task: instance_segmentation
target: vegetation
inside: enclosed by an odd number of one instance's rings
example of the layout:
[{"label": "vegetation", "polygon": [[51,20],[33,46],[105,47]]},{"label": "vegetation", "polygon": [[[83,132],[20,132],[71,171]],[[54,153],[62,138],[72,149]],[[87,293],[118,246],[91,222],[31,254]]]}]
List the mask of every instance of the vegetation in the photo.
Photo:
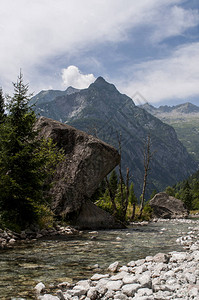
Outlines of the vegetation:
[{"label": "vegetation", "polygon": [[[50,187],[49,178],[53,173],[58,162],[63,158],[63,152],[58,150],[51,140],[38,139],[38,133],[35,129],[36,116],[32,108],[29,104],[30,99],[32,95],[28,95],[28,85],[23,84],[23,77],[21,72],[16,83],[14,83],[14,93],[12,97],[7,97],[7,104],[4,103],[2,93],[0,93],[0,184],[0,225],[8,227],[15,230],[21,230],[34,223],[39,224],[41,218],[44,214],[49,215],[49,199],[47,199],[46,192]],[[5,109],[9,113],[5,117]]]},{"label": "vegetation", "polygon": [[[116,218],[125,223],[131,221],[150,220],[152,215],[152,210],[147,202],[143,208],[142,215],[140,218],[140,207],[138,203],[138,200],[134,192],[134,186],[133,182],[131,182],[128,195],[127,192],[127,186],[122,181],[122,189],[121,187],[121,183],[115,170],[113,170],[109,178],[106,179],[106,182],[103,181],[95,195],[92,199],[95,204],[99,207],[105,210],[116,217]],[[123,201],[122,198],[122,192],[123,194]],[[125,210],[125,215],[123,214]]]},{"label": "vegetation", "polygon": [[166,188],[165,192],[170,195],[182,200],[189,211],[194,210],[199,210],[199,171],[197,171],[197,172],[188,178],[188,179],[178,183],[172,187],[170,186]]},{"label": "vegetation", "polygon": [[172,119],[167,123],[174,127],[175,130],[177,134],[178,138],[183,144],[186,148],[190,155],[198,162],[199,162],[199,151],[198,153],[199,145],[199,127],[198,114],[195,118],[194,116],[189,117],[185,120],[178,122]]}]

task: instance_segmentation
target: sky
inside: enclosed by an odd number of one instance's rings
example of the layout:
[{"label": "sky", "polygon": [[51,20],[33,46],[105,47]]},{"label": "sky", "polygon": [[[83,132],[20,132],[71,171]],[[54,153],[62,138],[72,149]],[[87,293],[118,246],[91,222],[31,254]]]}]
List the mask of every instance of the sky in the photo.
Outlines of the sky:
[{"label": "sky", "polygon": [[21,69],[24,76],[24,81],[29,83],[30,92],[36,94],[42,90],[54,89],[65,90],[69,85],[78,88],[86,88],[100,76],[117,87],[119,91],[126,94],[133,99],[136,104],[142,104],[146,102],[156,106],[163,105],[176,105],[188,101],[199,106],[199,0],[68,0],[0,0],[0,85],[5,93],[13,94],[12,82],[16,82]]}]

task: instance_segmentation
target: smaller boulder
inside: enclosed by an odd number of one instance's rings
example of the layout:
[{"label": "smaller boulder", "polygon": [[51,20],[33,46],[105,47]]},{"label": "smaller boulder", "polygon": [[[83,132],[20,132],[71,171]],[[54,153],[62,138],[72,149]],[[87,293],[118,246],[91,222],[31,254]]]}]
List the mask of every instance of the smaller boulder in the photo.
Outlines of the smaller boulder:
[{"label": "smaller boulder", "polygon": [[157,194],[149,201],[149,205],[153,208],[154,217],[168,219],[183,218],[187,218],[188,216],[188,211],[184,206],[183,202],[182,201],[163,192]]}]

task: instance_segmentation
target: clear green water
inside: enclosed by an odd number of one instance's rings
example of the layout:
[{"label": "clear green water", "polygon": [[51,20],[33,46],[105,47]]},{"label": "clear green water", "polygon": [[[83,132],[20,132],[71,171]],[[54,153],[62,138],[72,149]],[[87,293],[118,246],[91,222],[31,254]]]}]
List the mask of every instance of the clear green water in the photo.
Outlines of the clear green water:
[{"label": "clear green water", "polygon": [[138,226],[129,228],[125,230],[99,231],[97,235],[89,232],[84,232],[81,236],[67,237],[64,239],[44,240],[40,240],[28,245],[20,245],[12,249],[0,251],[0,299],[11,299],[15,297],[23,297],[27,299],[34,299],[33,288],[37,283],[41,281],[46,285],[60,283],[64,281],[75,281],[88,278],[94,273],[92,266],[97,263],[102,268],[102,272],[113,262],[117,260],[126,265],[129,261],[143,258],[148,255],[154,255],[159,252],[167,252],[175,250],[182,250],[182,248],[176,244],[176,238],[188,231],[189,224],[184,224],[165,222],[160,222],[151,224],[142,227]]}]

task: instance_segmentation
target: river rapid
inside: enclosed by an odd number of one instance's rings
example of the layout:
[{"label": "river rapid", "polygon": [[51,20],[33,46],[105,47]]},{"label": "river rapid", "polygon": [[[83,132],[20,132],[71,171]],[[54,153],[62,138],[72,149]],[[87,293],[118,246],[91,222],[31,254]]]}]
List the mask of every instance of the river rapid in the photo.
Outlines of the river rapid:
[{"label": "river rapid", "polygon": [[176,243],[176,239],[187,234],[190,230],[190,222],[166,221],[151,222],[145,226],[135,225],[123,230],[110,230],[94,232],[90,232],[86,231],[77,236],[56,237],[47,239],[38,240],[30,244],[22,244],[16,245],[13,249],[3,250],[0,251],[0,291],[1,299],[14,299],[18,297],[22,297],[26,299],[35,299],[33,288],[38,282],[42,282],[53,291],[57,284],[66,281],[71,282],[75,282],[81,279],[88,279],[98,268],[102,274],[113,261],[120,261],[121,265],[126,264],[130,261],[139,259],[162,252],[167,253],[171,251],[183,251],[183,247]]}]

